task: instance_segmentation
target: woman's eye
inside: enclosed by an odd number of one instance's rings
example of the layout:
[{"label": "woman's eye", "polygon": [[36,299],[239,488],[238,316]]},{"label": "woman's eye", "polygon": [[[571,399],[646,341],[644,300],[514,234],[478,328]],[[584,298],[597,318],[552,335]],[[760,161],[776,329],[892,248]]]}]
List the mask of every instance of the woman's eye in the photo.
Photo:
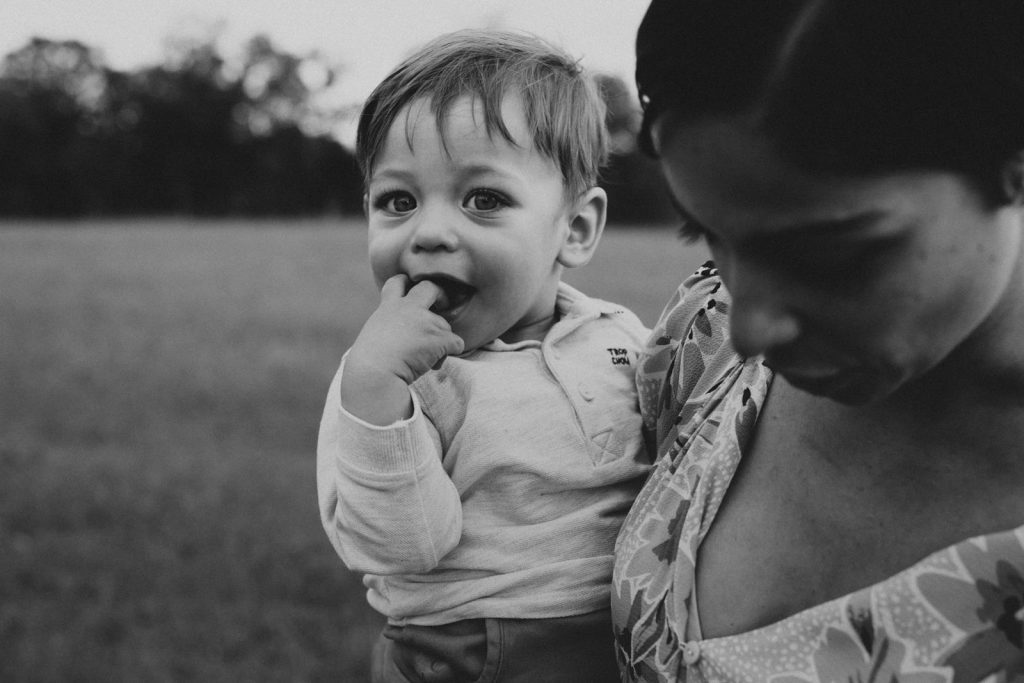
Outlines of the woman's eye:
[{"label": "woman's eye", "polygon": [[688,245],[695,244],[705,237],[706,231],[698,224],[689,220],[683,220],[677,231],[677,236]]},{"label": "woman's eye", "polygon": [[495,192],[484,190],[477,190],[470,194],[466,203],[468,207],[476,211],[485,212],[491,212],[508,205],[507,201]]},{"label": "woman's eye", "polygon": [[696,244],[702,240],[709,246],[716,244],[718,240],[716,236],[699,223],[691,219],[684,219],[677,232],[678,237],[688,245]]},{"label": "woman's eye", "polygon": [[416,199],[409,194],[404,192],[394,192],[385,194],[378,200],[377,205],[380,209],[393,213],[408,213],[417,207]]}]

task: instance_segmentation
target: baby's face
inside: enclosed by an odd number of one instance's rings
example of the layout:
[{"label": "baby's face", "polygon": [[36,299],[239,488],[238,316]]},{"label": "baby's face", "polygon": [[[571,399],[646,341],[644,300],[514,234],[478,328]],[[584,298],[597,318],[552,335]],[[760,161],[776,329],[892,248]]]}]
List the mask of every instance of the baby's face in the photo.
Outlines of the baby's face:
[{"label": "baby's face", "polygon": [[517,145],[510,144],[499,134],[487,135],[482,107],[467,96],[452,104],[443,141],[426,98],[415,101],[398,115],[375,162],[367,192],[370,266],[379,285],[395,274],[405,274],[414,282],[430,279],[445,292],[432,310],[445,318],[470,351],[499,337],[506,342],[541,338],[552,324],[557,287],[560,277],[559,253],[569,234],[570,207],[564,198],[562,177],[555,163],[535,150],[518,97],[509,96],[502,105],[502,116]]}]

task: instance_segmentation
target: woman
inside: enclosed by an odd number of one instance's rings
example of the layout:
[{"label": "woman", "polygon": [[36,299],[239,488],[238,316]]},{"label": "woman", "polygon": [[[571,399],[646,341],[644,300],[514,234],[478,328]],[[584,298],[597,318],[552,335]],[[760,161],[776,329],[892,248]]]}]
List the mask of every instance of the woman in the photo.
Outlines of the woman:
[{"label": "woman", "polygon": [[644,140],[660,162],[685,222],[683,233],[705,239],[715,260],[686,281],[662,317],[639,369],[642,409],[659,447],[656,468],[619,536],[613,602],[620,664],[628,681],[1024,681],[1024,256],[1021,249],[1024,212],[1024,4],[1017,0],[750,0],[654,0],[638,34],[637,80],[645,107]]}]

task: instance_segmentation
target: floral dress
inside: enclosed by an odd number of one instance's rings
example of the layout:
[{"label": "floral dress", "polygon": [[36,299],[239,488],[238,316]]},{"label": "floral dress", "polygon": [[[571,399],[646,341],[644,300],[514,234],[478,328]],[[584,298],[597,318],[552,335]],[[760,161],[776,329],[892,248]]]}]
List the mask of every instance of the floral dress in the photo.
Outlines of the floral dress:
[{"label": "floral dress", "polygon": [[1024,608],[1024,527],[968,539],[935,553],[882,582],[806,610],[758,630],[726,637],[702,639],[693,604],[694,569],[699,545],[711,525],[752,432],[773,375],[758,359],[742,359],[731,350],[726,333],[729,301],[712,264],[706,264],[685,282],[656,327],[641,359],[637,379],[645,425],[655,438],[659,458],[618,537],[612,595],[618,660],[624,681],[759,682],[771,683],[834,682],[989,683],[1024,682],[1022,631]]}]

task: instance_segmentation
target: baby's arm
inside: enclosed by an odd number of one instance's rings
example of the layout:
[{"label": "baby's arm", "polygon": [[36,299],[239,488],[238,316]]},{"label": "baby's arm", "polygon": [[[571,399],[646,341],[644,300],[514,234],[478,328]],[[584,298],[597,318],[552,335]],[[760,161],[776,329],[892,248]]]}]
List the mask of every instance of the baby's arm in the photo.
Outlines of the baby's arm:
[{"label": "baby's arm", "polygon": [[459,543],[462,529],[462,508],[458,491],[442,466],[440,440],[432,424],[416,406],[412,418],[387,427],[378,427],[360,420],[342,408],[339,398],[339,382],[347,371],[347,357],[329,390],[320,430],[317,451],[317,482],[321,519],[329,539],[346,566],[353,571],[382,575],[425,572],[434,568],[440,560]]},{"label": "baby's arm", "polygon": [[433,282],[423,281],[408,289],[409,279],[401,274],[387,280],[382,287],[380,305],[367,321],[349,352],[341,388],[341,404],[355,416],[372,424],[384,426],[408,418],[413,414],[409,385],[448,356],[462,353],[463,343],[444,319],[429,310],[443,291]]},{"label": "baby's arm", "polygon": [[442,467],[440,440],[433,426],[415,404],[408,384],[442,360],[446,353],[461,351],[461,339],[452,335],[445,321],[428,310],[437,296],[435,284],[423,283],[405,293],[405,282],[394,277],[382,287],[381,304],[350,349],[329,392],[319,435],[317,475],[322,521],[332,544],[350,569],[375,574],[415,573],[428,571],[457,544],[461,535],[461,505],[458,492]]}]

